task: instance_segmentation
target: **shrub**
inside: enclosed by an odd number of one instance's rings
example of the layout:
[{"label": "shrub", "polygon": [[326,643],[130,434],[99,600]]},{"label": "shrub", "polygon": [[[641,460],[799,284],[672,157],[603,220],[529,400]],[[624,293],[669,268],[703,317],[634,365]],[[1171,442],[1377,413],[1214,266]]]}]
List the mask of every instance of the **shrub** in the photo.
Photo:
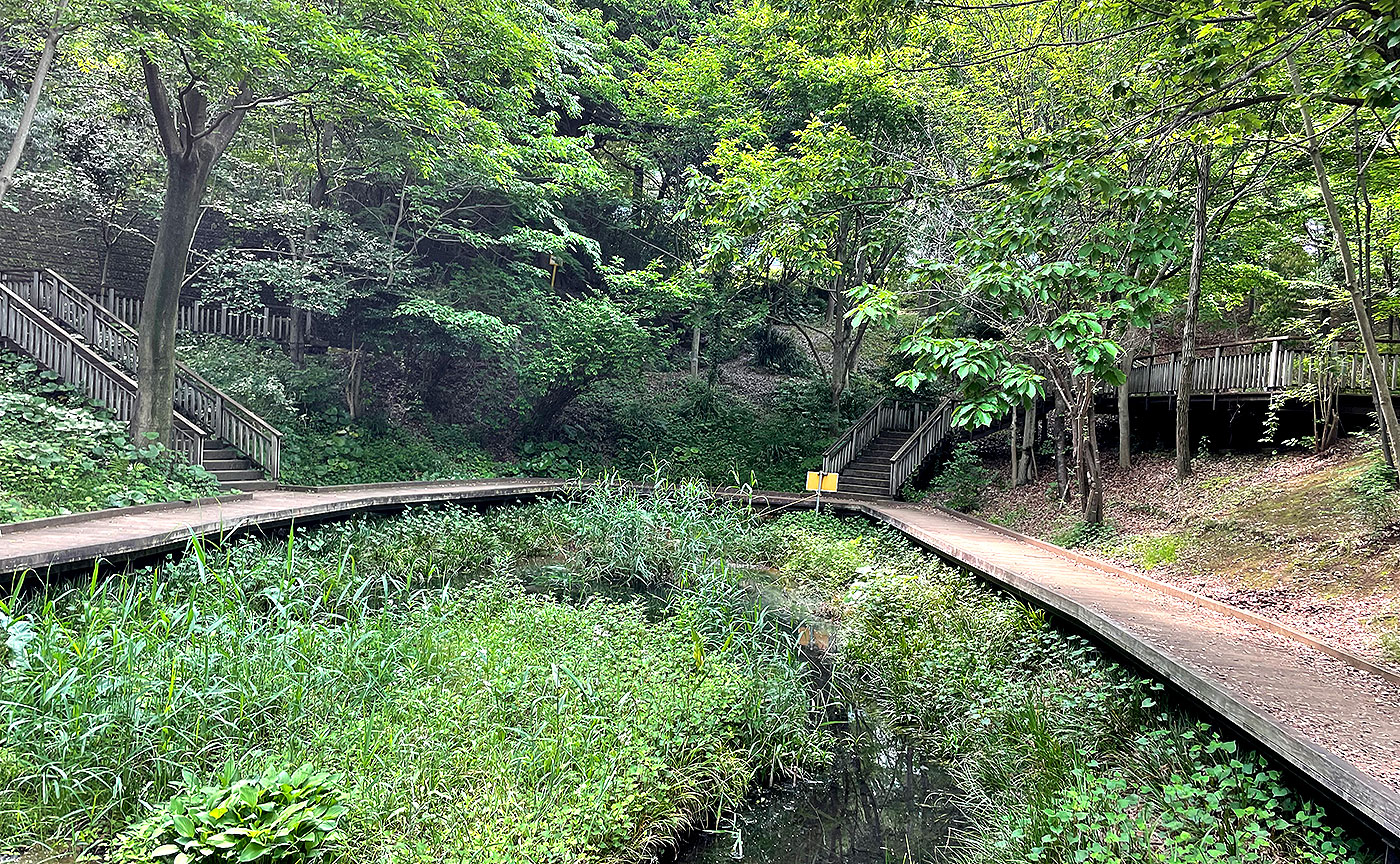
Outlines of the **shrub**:
[{"label": "shrub", "polygon": [[198,786],[192,773],[185,772],[185,789],[173,796],[158,813],[128,830],[123,839],[129,860],[162,862],[166,864],[230,864],[237,862],[302,862],[315,860],[324,853],[326,845],[339,839],[336,825],[347,809],[338,788],[341,778],[303,766],[294,771],[274,770],[256,777],[234,780],[236,768],[232,762],[224,768],[214,785]]},{"label": "shrub", "polygon": [[754,349],[754,361],[759,366],[793,375],[805,375],[810,373],[812,365],[805,347],[799,345],[797,338],[791,333],[772,327],[765,327],[756,331],[752,338]]},{"label": "shrub", "polygon": [[291,484],[321,485],[497,476],[506,471],[458,428],[415,416],[417,430],[386,422],[374,413],[351,421],[340,393],[344,375],[329,356],[309,356],[304,367],[296,367],[276,344],[207,336],[185,336],[180,355],[200,374],[283,431],[282,481]]},{"label": "shrub", "polygon": [[966,512],[976,509],[980,505],[982,493],[991,481],[992,473],[983,466],[972,442],[961,442],[954,447],[953,453],[931,484],[931,488],[950,509]]},{"label": "shrub", "polygon": [[1395,471],[1377,454],[1352,483],[1352,490],[1356,495],[1359,508],[1373,530],[1381,530],[1397,518],[1397,476]]},{"label": "shrub", "polygon": [[1077,521],[1051,535],[1051,542],[1065,548],[1081,548],[1102,546],[1116,536],[1118,531],[1116,524],[1110,521],[1095,523]]}]

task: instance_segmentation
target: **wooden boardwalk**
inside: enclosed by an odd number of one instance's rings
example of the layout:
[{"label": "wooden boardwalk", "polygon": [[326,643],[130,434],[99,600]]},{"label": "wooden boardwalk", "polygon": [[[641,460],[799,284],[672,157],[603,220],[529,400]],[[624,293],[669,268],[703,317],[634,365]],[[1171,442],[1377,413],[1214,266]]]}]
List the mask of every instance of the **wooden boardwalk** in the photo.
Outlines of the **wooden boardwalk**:
[{"label": "wooden boardwalk", "polygon": [[0,574],[92,567],[99,560],[114,562],[184,548],[194,536],[218,536],[253,529],[317,522],[365,512],[391,510],[419,504],[448,503],[498,503],[562,493],[568,486],[567,481],[540,479],[503,479],[325,487],[314,489],[283,488],[185,503],[161,504],[95,512],[0,526]]},{"label": "wooden boardwalk", "polygon": [[1386,677],[1365,671],[1287,636],[1182,596],[1153,587],[1150,580],[1130,578],[1084,558],[954,514],[893,502],[861,503],[852,507],[896,528],[915,542],[972,569],[1072,621],[1169,682],[1241,730],[1381,829],[1393,843],[1400,838],[1400,685]]},{"label": "wooden boardwalk", "polygon": [[[844,512],[861,514],[898,530],[915,543],[969,567],[993,583],[1015,591],[1072,622],[1178,688],[1257,741],[1328,794],[1342,801],[1394,843],[1400,840],[1400,683],[1344,660],[1345,652],[1328,652],[1278,632],[1230,609],[1010,532],[944,512],[901,503],[836,499],[830,502]],[[341,487],[306,490],[283,489],[191,503],[130,508],[0,527],[0,573],[86,568],[103,559],[117,562],[183,547],[191,537],[328,520],[356,513],[432,503],[499,503],[564,493],[571,484],[555,480],[508,479]],[[760,505],[809,506],[809,501],[794,495],[761,492],[754,500]]]}]

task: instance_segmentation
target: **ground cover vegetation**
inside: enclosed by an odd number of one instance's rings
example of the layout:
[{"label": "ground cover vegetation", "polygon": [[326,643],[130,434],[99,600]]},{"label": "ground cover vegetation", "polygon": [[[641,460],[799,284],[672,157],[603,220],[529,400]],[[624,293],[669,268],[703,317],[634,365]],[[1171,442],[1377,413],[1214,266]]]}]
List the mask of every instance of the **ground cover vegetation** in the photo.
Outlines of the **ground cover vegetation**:
[{"label": "ground cover vegetation", "polygon": [[198,466],[191,466],[156,443],[140,448],[133,445],[126,428],[107,412],[53,374],[20,355],[0,351],[0,522],[11,522],[116,506],[195,498],[216,493],[215,479]]},{"label": "ground cover vegetation", "polygon": [[[812,706],[834,698],[873,713],[952,770],[966,827],[952,842],[959,860],[1360,861],[1358,847],[1259,758],[1174,708],[1159,687],[1118,667],[1035,612],[867,525],[806,514],[761,521],[743,507],[716,503],[702,487],[662,483],[658,496],[601,485],[580,498],[483,512],[447,509],[339,523],[274,541],[243,541],[221,549],[200,547],[162,568],[59,586],[22,588],[4,601],[0,697],[7,735],[0,742],[0,824],[9,843],[96,846],[128,861],[170,860],[192,842],[199,860],[410,860],[543,861],[643,860],[691,826],[737,807],[753,787],[826,769],[832,733]],[[827,695],[793,643],[800,616],[817,616],[834,628]]]},{"label": "ground cover vegetation", "polygon": [[1129,469],[1109,465],[1105,477],[1113,498],[1103,523],[1091,526],[1044,485],[1012,486],[1005,448],[984,447],[979,464],[987,479],[977,487],[980,498],[972,513],[1063,546],[1073,547],[1282,622],[1375,659],[1400,662],[1395,640],[1400,598],[1394,578],[1400,558],[1394,526],[1400,500],[1373,437],[1358,435],[1321,454],[1307,450],[1274,454],[1217,452],[1201,454],[1189,480],[1177,481],[1170,452],[1140,454]]}]

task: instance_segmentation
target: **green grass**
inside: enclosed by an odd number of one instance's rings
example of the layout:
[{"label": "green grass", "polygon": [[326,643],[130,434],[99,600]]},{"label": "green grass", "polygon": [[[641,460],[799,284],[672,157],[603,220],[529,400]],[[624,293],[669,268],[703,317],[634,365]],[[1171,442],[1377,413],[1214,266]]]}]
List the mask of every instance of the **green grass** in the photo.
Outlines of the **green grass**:
[{"label": "green grass", "polygon": [[[339,859],[509,861],[637,860],[717,810],[732,808],[753,782],[800,771],[825,759],[819,730],[808,716],[804,672],[764,613],[737,591],[737,579],[720,565],[698,569],[694,546],[750,519],[739,510],[698,525],[702,500],[693,488],[647,500],[604,489],[578,504],[554,503],[478,514],[460,510],[413,513],[397,519],[343,523],[298,536],[284,546],[246,541],[218,553],[202,549],[169,568],[11,599],[0,621],[0,727],[0,833],[7,844],[79,845],[108,840],[182,787],[187,770],[208,781],[232,761],[235,776],[257,776],[272,764],[306,764],[341,775],[349,810],[342,819]],[[562,558],[593,579],[644,579],[669,586],[670,609],[656,620],[641,602],[560,603],[528,590],[509,575],[526,560]]]},{"label": "green grass", "polygon": [[1133,539],[1114,549],[1113,552],[1129,557],[1138,568],[1150,570],[1160,565],[1169,565],[1177,562],[1179,554],[1188,542],[1187,538],[1177,534],[1165,534],[1154,536],[1146,536]]},{"label": "green grass", "polygon": [[175,454],[158,446],[135,447],[124,425],[72,387],[28,359],[9,352],[0,352],[0,523],[106,508],[199,497],[216,493],[216,480],[199,466],[189,466]]}]

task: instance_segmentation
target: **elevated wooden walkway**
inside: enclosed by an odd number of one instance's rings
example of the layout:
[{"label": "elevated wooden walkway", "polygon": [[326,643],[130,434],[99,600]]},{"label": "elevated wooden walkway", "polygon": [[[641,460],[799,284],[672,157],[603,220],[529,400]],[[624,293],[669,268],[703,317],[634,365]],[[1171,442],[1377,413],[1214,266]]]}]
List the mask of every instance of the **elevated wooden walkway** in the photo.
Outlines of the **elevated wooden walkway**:
[{"label": "elevated wooden walkway", "polygon": [[[915,543],[974,570],[990,582],[1020,594],[1078,626],[1182,691],[1248,735],[1333,799],[1341,801],[1390,843],[1400,842],[1400,677],[1314,640],[1289,635],[1287,629],[1259,617],[976,520],[908,504],[837,498],[828,500],[843,512],[862,515],[899,531]],[[565,493],[575,484],[561,480],[503,479],[262,491],[227,498],[108,511],[0,526],[0,573],[93,567],[100,560],[118,562],[182,548],[191,538],[335,519],[357,513],[436,503],[491,504]],[[810,500],[788,493],[724,494],[763,506],[810,507]]]}]

